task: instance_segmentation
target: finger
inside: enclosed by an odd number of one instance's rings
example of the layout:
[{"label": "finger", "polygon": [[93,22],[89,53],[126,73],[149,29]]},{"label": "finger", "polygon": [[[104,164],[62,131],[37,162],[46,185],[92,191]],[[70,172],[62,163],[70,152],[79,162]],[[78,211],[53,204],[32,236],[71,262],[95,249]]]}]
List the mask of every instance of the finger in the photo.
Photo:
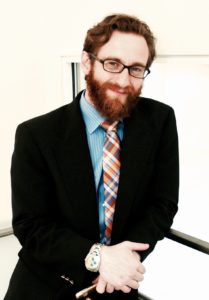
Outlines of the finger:
[{"label": "finger", "polygon": [[132,289],[128,286],[124,286],[120,287],[120,290],[125,293],[129,293],[131,290]]},{"label": "finger", "polygon": [[136,273],[133,278],[133,280],[138,281],[136,282],[140,282],[144,280],[144,276],[140,273]]},{"label": "finger", "polygon": [[137,271],[142,274],[144,274],[146,271],[145,267],[140,263],[137,268]]},{"label": "finger", "polygon": [[149,248],[149,244],[141,243],[132,242],[126,241],[125,243],[130,250],[135,251],[143,251],[148,249]]},{"label": "finger", "polygon": [[134,256],[140,261],[141,261],[141,257],[139,253],[135,251],[133,251]]},{"label": "finger", "polygon": [[112,285],[108,283],[106,286],[106,292],[111,293],[114,291],[114,287]]},{"label": "finger", "polygon": [[96,291],[101,294],[105,292],[107,282],[106,284],[106,282],[100,275],[99,278],[96,288]]},{"label": "finger", "polygon": [[133,289],[138,289],[139,287],[139,282],[135,280],[129,280],[131,281],[127,282],[127,286]]}]

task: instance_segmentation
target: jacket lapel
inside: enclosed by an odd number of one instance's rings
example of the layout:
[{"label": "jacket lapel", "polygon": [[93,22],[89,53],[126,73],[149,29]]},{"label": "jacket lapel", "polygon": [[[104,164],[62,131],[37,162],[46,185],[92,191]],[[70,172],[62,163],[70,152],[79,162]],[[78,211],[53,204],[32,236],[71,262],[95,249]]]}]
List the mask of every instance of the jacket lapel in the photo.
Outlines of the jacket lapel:
[{"label": "jacket lapel", "polygon": [[[121,147],[121,167],[120,180],[113,224],[112,238],[112,242],[117,241],[123,229],[124,224],[130,213],[133,204],[134,198],[136,191],[140,186],[140,184],[143,185],[143,173],[145,170],[147,161],[151,147],[150,146],[152,142],[152,130],[148,122],[145,117],[143,110],[139,104],[138,110],[133,113],[131,118],[127,118],[124,122],[124,136]],[[137,201],[141,201],[138,198]]]},{"label": "jacket lapel", "polygon": [[[93,171],[87,139],[85,127],[81,113],[79,104],[80,94],[78,96],[67,108],[66,114],[62,121],[61,130],[58,134],[61,138],[56,145],[54,151],[58,165],[69,199],[73,212],[75,212],[78,224],[82,227],[86,222],[89,227],[85,229],[88,231],[89,238],[98,239],[99,235],[98,208],[97,210],[96,194]],[[98,227],[94,225],[98,223]]]}]

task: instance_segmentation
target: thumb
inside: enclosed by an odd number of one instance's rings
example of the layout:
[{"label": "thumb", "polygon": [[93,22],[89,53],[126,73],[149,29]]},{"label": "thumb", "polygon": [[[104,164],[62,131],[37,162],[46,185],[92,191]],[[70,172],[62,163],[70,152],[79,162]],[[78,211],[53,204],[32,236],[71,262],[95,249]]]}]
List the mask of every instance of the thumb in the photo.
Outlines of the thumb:
[{"label": "thumb", "polygon": [[149,248],[149,244],[145,243],[128,242],[127,242],[126,241],[127,245],[127,246],[130,250],[135,251],[144,251],[148,249]]}]

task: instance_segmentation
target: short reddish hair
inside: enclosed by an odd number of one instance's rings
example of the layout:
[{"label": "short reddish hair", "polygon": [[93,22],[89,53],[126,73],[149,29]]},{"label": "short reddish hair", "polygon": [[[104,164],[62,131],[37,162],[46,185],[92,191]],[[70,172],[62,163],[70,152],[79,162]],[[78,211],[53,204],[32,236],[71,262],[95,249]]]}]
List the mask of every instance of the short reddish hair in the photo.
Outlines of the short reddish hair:
[{"label": "short reddish hair", "polygon": [[148,46],[149,52],[149,56],[147,64],[147,68],[149,68],[153,61],[156,55],[155,44],[155,39],[150,29],[147,24],[140,20],[136,17],[124,14],[114,14],[106,17],[100,22],[88,30],[84,43],[83,49],[84,51],[96,54],[99,48],[109,41],[113,31],[117,30],[122,32],[133,33],[137,34],[143,37],[146,41]]}]

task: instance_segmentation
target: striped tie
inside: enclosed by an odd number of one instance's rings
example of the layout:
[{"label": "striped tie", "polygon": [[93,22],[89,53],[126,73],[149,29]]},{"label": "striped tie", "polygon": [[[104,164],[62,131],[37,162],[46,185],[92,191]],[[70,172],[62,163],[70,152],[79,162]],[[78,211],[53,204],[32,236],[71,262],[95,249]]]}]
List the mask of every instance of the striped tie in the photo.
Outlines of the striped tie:
[{"label": "striped tie", "polygon": [[113,219],[115,208],[115,203],[116,201],[118,188],[120,171],[120,142],[119,138],[117,134],[117,130],[118,120],[111,124],[106,121],[101,124],[101,126],[106,132],[105,141],[103,149],[103,170],[104,192],[104,199],[105,215],[105,219],[106,231],[105,229],[106,244],[110,244],[111,240],[111,235],[112,229]]}]

